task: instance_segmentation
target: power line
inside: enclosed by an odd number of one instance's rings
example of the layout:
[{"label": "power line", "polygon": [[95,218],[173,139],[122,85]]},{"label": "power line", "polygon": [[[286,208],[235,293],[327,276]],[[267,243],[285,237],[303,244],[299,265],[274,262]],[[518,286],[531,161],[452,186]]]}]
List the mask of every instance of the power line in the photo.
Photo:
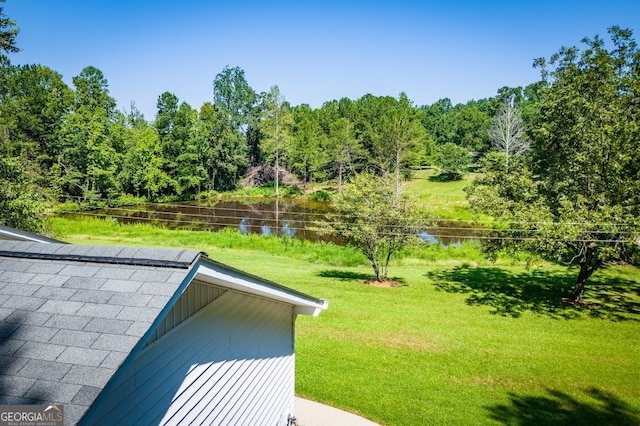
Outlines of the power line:
[{"label": "power line", "polygon": [[[449,222],[467,223],[471,225],[482,223],[496,225],[505,223],[494,220],[473,220],[438,218],[426,217],[416,228],[437,226],[442,229],[477,231],[497,230],[496,228],[480,227],[454,227],[433,225],[433,223]],[[100,206],[87,206],[93,210],[115,210],[135,213],[177,215],[189,217],[217,217],[221,219],[235,219],[239,216],[224,216],[216,214],[173,212],[169,210],[152,210],[132,209],[127,206],[106,207]],[[275,209],[264,210],[247,208],[243,209],[229,207],[199,206],[191,204],[157,203],[144,202],[135,205],[141,205],[183,208],[220,210],[234,212],[243,212],[255,214],[269,214],[276,213]],[[628,227],[630,224],[618,223],[569,222],[529,221],[510,221],[509,224],[526,225],[579,226],[577,225]],[[366,216],[352,215],[339,215],[333,212],[309,212],[283,211],[277,213],[287,215],[319,217],[333,216],[337,218],[357,218]],[[580,232],[597,233],[612,233],[613,231],[604,231],[593,229],[585,229]],[[510,232],[535,232],[538,230],[510,228]],[[303,223],[314,223],[318,221],[299,219]],[[622,231],[617,231],[623,233],[638,234],[639,232]],[[100,199],[109,202],[114,202],[114,200]],[[337,220],[341,223],[346,221]]]},{"label": "power line", "polygon": [[[151,222],[179,223],[196,226],[219,227],[231,227],[232,224],[224,222],[197,222],[192,220],[155,218],[151,217],[137,217],[98,213],[80,212],[70,213],[82,216],[107,217],[121,219]],[[536,241],[541,239],[534,237],[504,236],[480,235],[467,235],[439,233],[437,231],[456,229],[459,230],[469,230],[469,228],[458,228],[432,227],[435,231],[427,234],[433,238],[441,239],[462,240],[492,240],[515,241]],[[611,243],[625,243],[625,240],[615,239],[585,238],[570,239],[566,238],[544,238],[548,241],[559,242],[588,242]],[[377,234],[381,236],[419,236],[418,231],[425,231],[424,227],[413,226],[404,228],[415,229],[416,233],[396,232],[392,232],[384,231]],[[287,225],[287,229],[291,231],[312,232],[319,234],[316,230],[305,227],[299,227]],[[232,225],[237,228],[243,227],[259,229],[263,226],[271,227],[266,224],[261,226],[246,224]],[[476,228],[477,231],[492,232],[503,232],[512,231],[507,229],[503,230],[487,229]],[[270,219],[266,221],[275,224],[278,222],[286,223],[291,221],[285,219],[278,221],[275,219]],[[537,230],[525,230],[525,232],[542,232]],[[265,219],[255,218],[257,220],[263,220]]]}]

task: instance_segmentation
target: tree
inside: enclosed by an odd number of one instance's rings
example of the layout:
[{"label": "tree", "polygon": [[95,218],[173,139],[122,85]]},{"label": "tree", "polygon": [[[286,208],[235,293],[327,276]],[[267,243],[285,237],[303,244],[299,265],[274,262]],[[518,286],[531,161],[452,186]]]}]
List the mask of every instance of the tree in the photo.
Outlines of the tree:
[{"label": "tree", "polygon": [[0,213],[0,224],[32,232],[41,232],[44,227],[45,220],[48,215],[48,202],[46,194],[39,188],[33,175],[34,171],[28,169],[25,163],[16,158],[8,158],[0,157]]},{"label": "tree", "polygon": [[249,85],[245,77],[244,71],[239,67],[233,67],[225,66],[222,72],[216,75],[213,83],[214,99],[214,103],[218,109],[228,115],[232,125],[240,129],[246,134],[248,128],[253,122],[253,110],[257,101],[257,96],[255,92]]},{"label": "tree", "polygon": [[63,81],[61,75],[47,67],[38,65],[0,67],[0,122],[3,154],[9,156],[21,156],[31,161],[36,161],[45,173],[55,163],[60,152],[60,132],[63,122],[70,110],[74,95]]},{"label": "tree", "polygon": [[117,175],[122,153],[117,151],[112,140],[111,126],[114,121],[116,101],[109,95],[107,80],[99,69],[89,66],[83,69],[80,74],[72,79],[75,87],[75,98],[71,113],[66,119],[61,131],[63,148],[59,160],[67,192],[73,195],[90,196],[115,196],[119,190]]},{"label": "tree", "polygon": [[326,152],[323,148],[326,146],[326,136],[318,122],[315,111],[311,109],[308,105],[302,105],[297,107],[293,110],[295,122],[290,146],[289,158],[292,171],[302,177],[304,186],[318,174],[322,173],[323,166],[328,162]]},{"label": "tree", "polygon": [[168,92],[163,92],[159,97],[156,104],[158,110],[154,124],[159,136],[162,149],[163,163],[163,170],[173,185],[173,192],[182,195],[188,195],[196,192],[200,185],[207,180],[202,167],[200,167],[202,157],[198,152],[203,151],[194,146],[193,134],[197,113],[185,102],[180,102],[175,94]]},{"label": "tree", "polygon": [[405,93],[401,93],[398,100],[392,99],[388,102],[376,121],[372,131],[376,160],[383,172],[393,174],[397,193],[401,191],[402,169],[407,170],[416,163],[419,151],[424,147],[424,142],[427,138],[426,131],[420,122],[418,113]]},{"label": "tree", "polygon": [[348,167],[352,165],[357,158],[363,156],[363,150],[361,145],[355,136],[353,124],[347,118],[340,118],[331,124],[329,130],[329,135],[326,146],[326,151],[331,163],[337,174],[338,182],[338,192],[342,193],[343,178]]},{"label": "tree", "polygon": [[[0,51],[10,53],[14,53],[19,51],[19,48],[16,46],[15,39],[19,32],[19,30],[16,26],[16,22],[8,18],[3,11],[3,6],[0,6]],[[0,53],[0,66],[5,66],[9,64],[9,61],[5,54]],[[6,0],[0,0],[0,3],[4,3]]]},{"label": "tree", "polygon": [[261,119],[260,126],[262,131],[265,136],[261,146],[262,150],[268,157],[274,161],[275,175],[275,183],[276,197],[279,192],[280,157],[287,149],[290,137],[290,128],[293,123],[293,118],[288,104],[277,86],[272,86],[270,90],[264,97],[264,107]]},{"label": "tree", "polygon": [[209,180],[209,189],[222,190],[234,189],[240,173],[247,167],[247,147],[241,134],[218,108],[210,103],[205,103],[200,110],[196,127],[196,138],[204,142],[204,146],[198,141],[198,145],[207,148],[206,166]]},{"label": "tree", "polygon": [[178,186],[177,182],[173,182],[164,170],[164,158],[162,154],[162,149],[157,131],[147,124],[138,123],[130,129],[129,137],[126,142],[126,151],[121,171],[119,177],[122,188],[139,196],[143,193],[149,200],[164,193],[169,189]]},{"label": "tree", "polygon": [[233,127],[244,136],[250,163],[253,166],[258,165],[261,160],[260,145],[261,135],[259,127],[259,118],[261,114],[258,96],[246,80],[244,70],[239,67],[233,67],[225,66],[222,72],[218,73],[213,82],[213,96],[214,104],[219,111],[224,114]]},{"label": "tree", "polygon": [[440,178],[447,181],[461,180],[470,162],[469,152],[465,148],[450,142],[438,147],[438,159],[437,163],[440,168]]},{"label": "tree", "polygon": [[486,165],[486,175],[474,183],[468,194],[472,206],[497,218],[499,227],[485,248],[490,255],[504,249],[516,253],[525,252],[556,260],[570,266],[577,266],[578,276],[568,301],[575,303],[581,300],[589,278],[599,269],[613,263],[627,261],[638,244],[640,209],[640,105],[640,54],[629,30],[613,27],[609,29],[612,45],[610,50],[602,38],[584,39],[585,49],[563,48],[548,61],[539,58],[535,63],[541,67],[545,84],[540,109],[541,125],[532,144],[532,160],[528,163],[521,159],[506,173],[502,167]]},{"label": "tree", "polygon": [[401,193],[396,193],[395,182],[392,177],[381,177],[367,173],[358,174],[334,202],[335,213],[329,215],[325,231],[344,239],[362,252],[369,261],[373,269],[376,281],[381,282],[387,281],[389,263],[393,255],[400,249],[417,241],[417,225],[419,221],[418,212],[412,199]]},{"label": "tree", "polygon": [[452,120],[455,127],[454,133],[451,141],[457,145],[465,148],[469,151],[475,153],[481,153],[486,151],[489,146],[488,130],[491,124],[489,114],[480,108],[480,102],[471,100],[465,104],[459,104],[454,107],[451,113],[453,116]]},{"label": "tree", "polygon": [[510,157],[518,157],[528,150],[529,146],[529,141],[526,132],[526,128],[519,112],[515,105],[515,95],[512,95],[505,99],[501,108],[497,115],[493,118],[491,127],[489,133],[492,143],[492,147],[496,150],[504,153],[505,161],[505,172],[508,173]]}]

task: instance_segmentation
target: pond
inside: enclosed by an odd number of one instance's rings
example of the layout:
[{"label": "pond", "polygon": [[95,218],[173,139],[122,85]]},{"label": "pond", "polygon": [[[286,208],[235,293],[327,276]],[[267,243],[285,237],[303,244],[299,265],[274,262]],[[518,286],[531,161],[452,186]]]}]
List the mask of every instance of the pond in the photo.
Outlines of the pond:
[{"label": "pond", "polygon": [[[312,241],[329,241],[342,244],[340,240],[330,236],[320,234],[314,230],[319,222],[326,221],[326,214],[332,211],[329,202],[313,201],[302,199],[264,199],[239,199],[208,202],[154,203],[90,210],[66,215],[67,217],[82,216],[108,217],[123,223],[151,223],[172,229],[210,230],[214,231],[229,227],[237,229],[243,234],[252,233],[267,235],[287,236]],[[416,234],[425,242],[437,242],[444,245],[455,244],[467,239],[474,239],[481,235],[481,231],[456,221],[444,221],[435,226],[431,226],[416,230]]]}]

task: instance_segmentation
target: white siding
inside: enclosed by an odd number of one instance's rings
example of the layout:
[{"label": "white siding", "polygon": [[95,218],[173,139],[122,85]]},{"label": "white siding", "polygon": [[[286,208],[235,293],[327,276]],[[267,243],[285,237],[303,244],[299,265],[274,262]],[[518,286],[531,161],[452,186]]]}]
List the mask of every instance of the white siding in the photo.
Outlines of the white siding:
[{"label": "white siding", "polygon": [[187,288],[162,322],[155,331],[148,344],[151,344],[168,332],[177,326],[224,293],[226,289],[221,288],[194,281]]},{"label": "white siding", "polygon": [[231,291],[227,291],[195,315],[174,328],[142,351],[134,363],[119,381],[107,400],[92,408],[96,415],[89,418],[92,424],[113,424],[228,425],[286,425],[288,416],[293,412],[294,386],[293,306]]}]

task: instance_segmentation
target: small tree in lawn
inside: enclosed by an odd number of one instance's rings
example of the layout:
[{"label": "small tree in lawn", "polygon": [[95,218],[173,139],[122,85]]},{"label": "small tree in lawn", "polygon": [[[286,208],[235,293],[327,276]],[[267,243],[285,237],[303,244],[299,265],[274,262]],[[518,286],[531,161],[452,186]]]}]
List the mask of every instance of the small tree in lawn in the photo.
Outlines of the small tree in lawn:
[{"label": "small tree in lawn", "polygon": [[389,262],[393,255],[400,249],[417,241],[417,235],[416,226],[419,221],[416,207],[412,200],[404,194],[396,192],[396,185],[393,177],[380,177],[365,172],[356,176],[337,198],[334,203],[335,213],[330,215],[326,231],[344,239],[363,253],[369,261],[375,273],[375,280],[379,282],[387,281]]}]

